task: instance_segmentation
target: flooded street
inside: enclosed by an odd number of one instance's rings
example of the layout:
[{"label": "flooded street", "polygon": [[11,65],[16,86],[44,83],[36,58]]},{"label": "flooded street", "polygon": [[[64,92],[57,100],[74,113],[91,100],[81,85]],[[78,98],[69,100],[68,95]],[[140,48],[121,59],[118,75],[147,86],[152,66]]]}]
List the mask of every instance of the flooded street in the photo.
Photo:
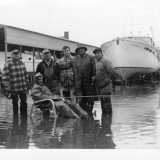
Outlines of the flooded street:
[{"label": "flooded street", "polygon": [[112,97],[112,101],[113,115],[109,116],[102,114],[101,111],[100,102],[96,102],[93,110],[94,114],[86,119],[77,119],[58,118],[55,123],[54,118],[44,119],[38,115],[32,118],[29,117],[30,109],[31,109],[32,99],[28,96],[28,116],[22,115],[13,116],[11,101],[12,100],[8,100],[1,95],[0,100],[0,148],[15,148],[34,149],[38,148],[59,149],[129,149],[160,149],[160,110],[159,103],[160,85],[144,85],[142,86],[116,86],[111,97]]}]

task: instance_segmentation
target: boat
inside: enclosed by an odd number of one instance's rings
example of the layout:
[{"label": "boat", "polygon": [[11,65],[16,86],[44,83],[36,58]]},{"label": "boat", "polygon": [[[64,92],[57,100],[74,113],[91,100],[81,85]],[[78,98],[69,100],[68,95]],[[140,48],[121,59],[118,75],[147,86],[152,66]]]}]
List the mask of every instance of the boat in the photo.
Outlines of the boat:
[{"label": "boat", "polygon": [[141,36],[139,35],[135,36],[131,35],[133,36],[126,36],[121,38],[117,38],[107,42],[101,45],[101,48],[103,52],[105,57],[109,59],[112,63],[115,70],[118,75],[125,81],[130,80],[137,75],[140,77],[143,77],[147,75],[151,75],[154,73],[158,72],[160,66],[159,65],[160,60],[153,39],[149,36]]}]

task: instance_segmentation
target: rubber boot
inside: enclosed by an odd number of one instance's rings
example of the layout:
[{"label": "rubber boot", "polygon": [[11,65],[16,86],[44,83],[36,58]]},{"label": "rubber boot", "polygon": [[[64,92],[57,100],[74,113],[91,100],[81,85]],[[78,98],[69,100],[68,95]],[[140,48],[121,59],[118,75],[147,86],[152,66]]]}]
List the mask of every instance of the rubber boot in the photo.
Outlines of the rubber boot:
[{"label": "rubber boot", "polygon": [[92,103],[92,101],[88,103],[88,113],[91,114],[92,114],[94,104],[94,100]]},{"label": "rubber boot", "polygon": [[13,112],[14,114],[18,114],[18,103],[16,106],[14,103],[13,108]]},{"label": "rubber boot", "polygon": [[43,109],[42,112],[43,117],[49,117],[50,115],[50,110],[48,109]]},{"label": "rubber boot", "polygon": [[109,97],[104,97],[106,98],[101,98],[101,105],[102,113],[106,113],[111,114],[112,113],[112,109],[111,98]]},{"label": "rubber boot", "polygon": [[19,94],[20,100],[21,100],[20,105],[20,110],[21,114],[27,114],[27,97],[26,93],[21,93],[23,94]]},{"label": "rubber boot", "polygon": [[18,114],[18,95],[14,94],[13,93],[12,97],[13,111],[14,114]]},{"label": "rubber boot", "polygon": [[22,104],[21,102],[20,106],[20,110],[21,114],[27,114],[27,102],[26,104]]}]

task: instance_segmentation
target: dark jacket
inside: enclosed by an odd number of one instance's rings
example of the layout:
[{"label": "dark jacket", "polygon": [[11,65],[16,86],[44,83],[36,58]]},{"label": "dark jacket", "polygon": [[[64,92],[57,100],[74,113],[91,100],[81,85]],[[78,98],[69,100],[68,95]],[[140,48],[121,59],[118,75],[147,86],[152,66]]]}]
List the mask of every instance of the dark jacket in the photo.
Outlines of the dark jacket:
[{"label": "dark jacket", "polygon": [[47,78],[47,76],[46,78],[44,74],[45,72],[45,67],[48,68],[48,67],[52,67],[53,65],[53,69],[54,73],[52,76],[52,80],[57,80],[59,76],[59,73],[58,66],[54,64],[53,60],[51,60],[51,62],[49,66],[47,64],[45,60],[44,60],[37,65],[36,73],[38,73],[38,72],[42,74],[44,76],[44,80],[48,79]]},{"label": "dark jacket", "polygon": [[99,88],[103,88],[104,87],[110,83],[112,78],[115,76],[115,72],[113,68],[112,64],[107,58],[103,57],[99,60],[96,60],[96,81]]},{"label": "dark jacket", "polygon": [[73,71],[75,84],[75,88],[76,94],[77,96],[81,96],[83,91],[83,90],[91,92],[88,94],[92,95],[91,90],[91,83],[94,83],[95,81],[96,69],[95,64],[95,60],[93,56],[86,54],[85,55],[82,59],[80,56],[76,56],[73,60],[72,62],[73,66]]},{"label": "dark jacket", "polygon": [[[54,63],[52,59],[51,60],[49,67],[48,65],[45,60],[44,60],[38,64],[36,71],[36,73],[40,72],[44,77],[44,85],[48,87],[51,91],[58,90],[59,90],[59,77],[60,73],[59,70],[68,69],[69,67],[67,65]],[[46,68],[49,71],[47,72],[46,73]],[[48,76],[45,74],[48,73]]]}]

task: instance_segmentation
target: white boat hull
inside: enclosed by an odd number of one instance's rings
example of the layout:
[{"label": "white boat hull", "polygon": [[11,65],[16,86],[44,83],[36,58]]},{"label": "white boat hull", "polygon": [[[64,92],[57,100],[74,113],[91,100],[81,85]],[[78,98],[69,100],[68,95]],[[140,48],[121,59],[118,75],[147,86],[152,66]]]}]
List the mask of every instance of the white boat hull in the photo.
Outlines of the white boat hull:
[{"label": "white boat hull", "polygon": [[118,75],[122,77],[122,79],[126,80],[129,79],[135,75],[136,73],[141,74],[143,75],[152,73],[158,71],[159,67],[158,57],[157,56],[157,52],[155,48],[150,45],[149,44],[137,41],[129,40],[117,40],[119,41],[114,40],[103,44],[101,46],[102,49],[105,57],[109,59],[112,63],[114,68]]}]

